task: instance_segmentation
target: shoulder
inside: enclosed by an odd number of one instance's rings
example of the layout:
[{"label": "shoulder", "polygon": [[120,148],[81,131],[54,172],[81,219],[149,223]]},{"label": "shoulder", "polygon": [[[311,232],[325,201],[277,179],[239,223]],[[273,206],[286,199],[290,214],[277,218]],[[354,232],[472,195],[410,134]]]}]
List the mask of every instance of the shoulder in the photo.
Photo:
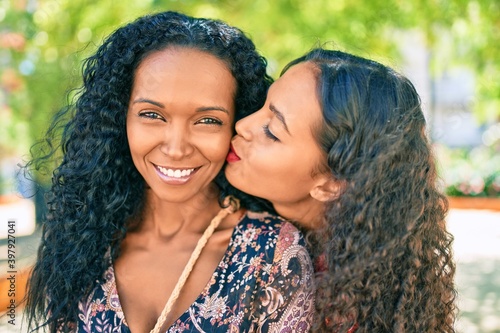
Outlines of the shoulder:
[{"label": "shoulder", "polygon": [[259,245],[263,247],[268,256],[274,257],[274,262],[281,260],[286,253],[294,252],[298,251],[307,253],[305,240],[303,234],[290,222],[279,216],[265,212],[256,212],[248,211],[237,226],[237,232],[242,242],[249,242],[255,245]]},{"label": "shoulder", "polygon": [[274,238],[277,240],[283,240],[282,239],[291,241],[297,244],[305,244],[303,234],[290,222],[277,215],[271,214],[267,212],[258,212],[248,211],[239,223],[237,227],[239,231],[245,233],[254,232],[258,236],[262,238]]}]

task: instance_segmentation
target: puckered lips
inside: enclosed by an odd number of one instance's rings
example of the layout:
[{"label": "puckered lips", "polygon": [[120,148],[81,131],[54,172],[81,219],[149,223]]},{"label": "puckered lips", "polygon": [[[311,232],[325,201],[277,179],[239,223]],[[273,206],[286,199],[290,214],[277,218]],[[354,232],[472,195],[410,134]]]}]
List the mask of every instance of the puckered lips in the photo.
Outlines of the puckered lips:
[{"label": "puckered lips", "polygon": [[235,151],[233,146],[231,143],[229,152],[226,158],[226,161],[229,163],[237,162],[237,161],[241,160],[240,158]]},{"label": "puckered lips", "polygon": [[153,164],[158,175],[162,180],[168,184],[173,185],[179,185],[184,184],[190,180],[199,169],[201,167],[191,168],[174,168]]}]

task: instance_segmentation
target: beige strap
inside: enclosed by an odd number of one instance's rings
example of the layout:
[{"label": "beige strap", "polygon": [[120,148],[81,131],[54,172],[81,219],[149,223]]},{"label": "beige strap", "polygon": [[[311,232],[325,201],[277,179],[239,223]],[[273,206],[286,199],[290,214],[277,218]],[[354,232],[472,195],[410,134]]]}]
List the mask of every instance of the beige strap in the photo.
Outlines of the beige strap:
[{"label": "beige strap", "polygon": [[228,206],[220,210],[218,214],[214,217],[202,236],[199,240],[190,258],[179,279],[155,325],[155,326],[150,333],[159,333],[169,314],[173,305],[178,298],[182,289],[202,250],[213,233],[220,223],[226,216],[235,212],[239,209],[239,200],[231,196],[230,196],[225,198],[224,204]]}]

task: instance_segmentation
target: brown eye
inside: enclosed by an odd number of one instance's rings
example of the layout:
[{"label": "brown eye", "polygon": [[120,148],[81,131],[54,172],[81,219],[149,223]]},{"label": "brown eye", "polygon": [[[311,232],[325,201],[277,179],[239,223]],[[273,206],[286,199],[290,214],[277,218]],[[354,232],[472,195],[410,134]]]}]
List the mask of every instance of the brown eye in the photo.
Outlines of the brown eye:
[{"label": "brown eye", "polygon": [[156,119],[164,120],[164,118],[156,112],[152,111],[147,111],[139,113],[139,117],[155,120]]},{"label": "brown eye", "polygon": [[216,118],[212,118],[210,117],[208,118],[203,118],[196,122],[198,124],[215,125],[219,126],[223,124],[224,123],[220,120]]}]

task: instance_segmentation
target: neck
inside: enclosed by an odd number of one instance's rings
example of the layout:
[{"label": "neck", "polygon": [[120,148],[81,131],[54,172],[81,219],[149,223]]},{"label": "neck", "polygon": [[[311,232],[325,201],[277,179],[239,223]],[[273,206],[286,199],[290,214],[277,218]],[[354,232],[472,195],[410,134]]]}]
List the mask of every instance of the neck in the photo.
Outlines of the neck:
[{"label": "neck", "polygon": [[168,237],[181,232],[203,233],[213,217],[217,214],[220,209],[217,193],[212,193],[208,195],[196,197],[195,199],[185,202],[167,202],[154,195],[151,190],[147,190],[142,217],[142,221],[138,227],[138,232],[152,232],[161,237]]},{"label": "neck", "polygon": [[298,202],[283,204],[277,203],[273,203],[273,205],[278,214],[284,218],[296,222],[306,229],[315,229],[322,225],[324,218],[324,203],[310,197],[308,199]]}]

